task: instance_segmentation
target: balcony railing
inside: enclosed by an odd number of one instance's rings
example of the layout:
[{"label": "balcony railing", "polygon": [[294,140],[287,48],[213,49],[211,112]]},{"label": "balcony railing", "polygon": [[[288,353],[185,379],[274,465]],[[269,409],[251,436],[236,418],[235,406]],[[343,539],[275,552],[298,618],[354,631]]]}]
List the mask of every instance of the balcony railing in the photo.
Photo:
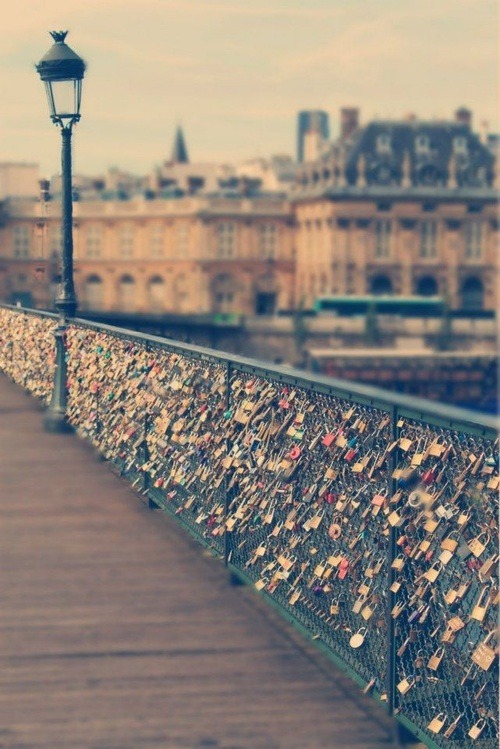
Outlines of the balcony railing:
[{"label": "balcony railing", "polygon": [[[487,416],[332,379],[76,319],[67,331],[69,418],[80,435],[94,445],[146,499],[150,507],[163,509],[239,576],[253,586],[393,714],[430,747],[496,747],[498,738],[497,706],[498,642],[496,612],[499,600],[497,539],[498,451],[496,421]],[[46,401],[51,389],[53,316],[9,308],[0,309],[1,352],[0,367],[14,380]]]}]

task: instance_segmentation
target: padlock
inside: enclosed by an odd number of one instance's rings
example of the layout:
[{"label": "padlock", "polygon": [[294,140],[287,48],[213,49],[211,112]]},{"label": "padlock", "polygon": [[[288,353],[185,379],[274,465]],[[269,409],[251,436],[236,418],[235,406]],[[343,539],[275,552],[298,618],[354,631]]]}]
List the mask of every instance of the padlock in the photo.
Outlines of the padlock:
[{"label": "padlock", "polygon": [[406,561],[405,557],[400,555],[394,559],[391,565],[391,568],[396,570],[398,571],[402,571],[405,565]]},{"label": "padlock", "polygon": [[424,577],[432,583],[436,581],[440,574],[443,568],[443,564],[436,562],[424,573]]},{"label": "padlock", "polygon": [[[440,544],[441,549],[454,553],[458,547],[459,539],[459,535],[457,531],[453,531],[450,535],[443,539]],[[454,538],[454,535],[458,537]]]},{"label": "padlock", "polygon": [[474,607],[470,615],[470,619],[473,619],[481,623],[484,619],[489,605],[489,587],[485,586],[481,591]]},{"label": "padlock", "polygon": [[493,556],[486,560],[478,570],[479,578],[488,578],[498,570],[498,566],[500,559],[500,554],[494,554]]},{"label": "padlock", "polygon": [[423,668],[424,664],[424,655],[422,650],[418,650],[415,658],[414,663],[415,668],[419,669]]},{"label": "padlock", "polygon": [[330,605],[330,613],[331,615],[335,615],[339,614],[340,609],[339,600],[340,599],[333,599]]},{"label": "padlock", "polygon": [[410,677],[405,677],[397,684],[397,688],[400,693],[404,695],[415,685],[416,681],[416,676],[408,676]]},{"label": "padlock", "polygon": [[444,738],[449,738],[452,736],[458,725],[458,724],[463,716],[463,713],[458,715],[448,727],[444,733],[443,734]]},{"label": "padlock", "polygon": [[496,658],[496,653],[494,648],[489,645],[489,643],[495,631],[491,631],[486,637],[476,648],[472,654],[471,660],[484,671],[488,671]]},{"label": "padlock", "polygon": [[470,729],[467,734],[470,738],[474,740],[480,737],[484,730],[487,724],[486,719],[480,718]]},{"label": "padlock", "polygon": [[426,667],[433,671],[437,671],[440,665],[445,653],[444,648],[438,648],[429,660]]},{"label": "padlock", "polygon": [[443,727],[447,719],[446,713],[440,713],[433,718],[427,727],[432,733],[439,734]]},{"label": "padlock", "polygon": [[483,554],[490,539],[489,535],[485,532],[468,542],[468,546],[472,554],[477,558],[478,558]]}]

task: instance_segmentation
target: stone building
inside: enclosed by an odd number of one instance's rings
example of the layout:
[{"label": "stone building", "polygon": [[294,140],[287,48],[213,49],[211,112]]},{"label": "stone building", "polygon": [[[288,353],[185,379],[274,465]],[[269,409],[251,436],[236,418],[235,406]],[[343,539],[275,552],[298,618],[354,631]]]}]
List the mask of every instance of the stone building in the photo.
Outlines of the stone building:
[{"label": "stone building", "polygon": [[467,109],[459,109],[453,122],[424,122],[411,118],[405,121],[374,121],[361,129],[351,108],[339,139],[319,161],[302,165],[292,197],[295,221],[296,265],[296,298],[309,308],[318,296],[333,294],[443,295],[452,308],[497,308],[498,215],[497,208],[498,171],[492,153],[471,130],[471,115]]},{"label": "stone building", "polygon": [[[153,313],[266,315],[300,306],[310,307],[319,296],[341,294],[443,295],[452,308],[496,309],[497,297],[498,214],[497,209],[498,170],[492,151],[472,132],[470,111],[461,108],[451,122],[422,122],[413,117],[399,121],[374,121],[361,128],[357,108],[342,109],[340,136],[319,160],[298,165],[296,180],[288,194],[264,189],[260,180],[231,172],[230,176],[213,168],[206,174],[189,162],[181,130],[177,134],[172,158],[152,180],[131,177],[114,170],[105,181],[79,182],[74,205],[75,284],[81,309]],[[60,202],[48,184],[43,182],[42,199],[8,198],[0,204],[0,298],[50,308],[58,285],[60,242]]]},{"label": "stone building", "polygon": [[[75,282],[80,309],[129,311],[141,313],[174,313],[189,314],[208,313],[271,314],[279,308],[293,307],[293,277],[291,215],[288,200],[279,196],[227,196],[221,195],[186,196],[175,199],[135,197],[125,200],[87,200],[74,203],[74,236]],[[59,279],[60,203],[56,201],[11,201],[3,205],[3,219],[0,231],[0,293],[4,299],[42,307],[51,307]]]}]

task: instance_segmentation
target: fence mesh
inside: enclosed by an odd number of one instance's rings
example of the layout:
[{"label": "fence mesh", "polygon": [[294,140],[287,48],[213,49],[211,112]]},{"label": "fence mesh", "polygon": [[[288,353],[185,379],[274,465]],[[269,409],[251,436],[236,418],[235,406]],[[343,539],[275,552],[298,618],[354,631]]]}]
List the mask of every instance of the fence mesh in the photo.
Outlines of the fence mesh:
[{"label": "fence mesh", "polygon": [[55,361],[55,345],[53,333],[56,326],[56,321],[55,317],[42,316],[0,308],[0,368],[8,377],[45,403],[50,400],[53,385]]},{"label": "fence mesh", "polygon": [[[418,420],[401,417],[389,401],[364,405],[362,400],[282,376],[259,367],[254,372],[217,354],[202,354],[174,345],[76,324],[68,328],[68,415],[71,423],[153,503],[174,515],[202,543],[213,549],[334,655],[359,683],[412,725],[430,745],[460,749],[474,745],[487,749],[497,745],[498,646],[496,613],[498,609],[498,441],[458,423],[448,428],[431,426],[432,416]],[[54,353],[53,337],[54,319],[0,310],[1,368],[13,379],[46,401],[51,391]]]}]

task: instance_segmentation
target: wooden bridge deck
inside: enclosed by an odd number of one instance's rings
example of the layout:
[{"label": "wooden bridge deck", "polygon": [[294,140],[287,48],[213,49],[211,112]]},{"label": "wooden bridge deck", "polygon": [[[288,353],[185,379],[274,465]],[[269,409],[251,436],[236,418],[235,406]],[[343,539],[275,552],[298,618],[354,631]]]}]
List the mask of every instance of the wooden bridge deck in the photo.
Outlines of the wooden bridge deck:
[{"label": "wooden bridge deck", "polygon": [[380,708],[293,631],[246,587],[231,587],[225,570],[161,512],[149,512],[135,494],[75,436],[45,435],[38,404],[6,379],[0,376],[0,741],[1,749],[146,749],[153,746],[168,749],[376,749],[393,746],[392,723]]}]

